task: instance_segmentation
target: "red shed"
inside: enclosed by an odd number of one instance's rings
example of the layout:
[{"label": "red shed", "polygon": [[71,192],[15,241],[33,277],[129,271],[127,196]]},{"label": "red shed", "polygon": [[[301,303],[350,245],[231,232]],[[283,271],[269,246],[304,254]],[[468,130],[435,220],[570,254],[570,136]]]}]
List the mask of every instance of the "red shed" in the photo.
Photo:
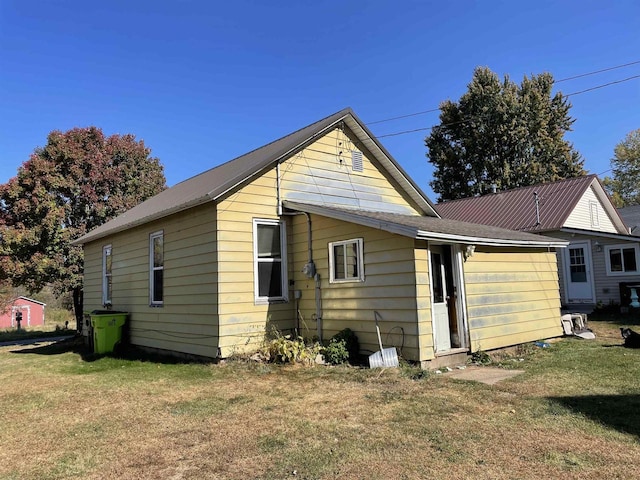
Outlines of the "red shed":
[{"label": "red shed", "polygon": [[15,299],[11,304],[4,312],[0,314],[0,328],[13,328],[17,327],[17,319],[21,318],[21,327],[44,325],[45,305],[47,304],[22,296]]}]

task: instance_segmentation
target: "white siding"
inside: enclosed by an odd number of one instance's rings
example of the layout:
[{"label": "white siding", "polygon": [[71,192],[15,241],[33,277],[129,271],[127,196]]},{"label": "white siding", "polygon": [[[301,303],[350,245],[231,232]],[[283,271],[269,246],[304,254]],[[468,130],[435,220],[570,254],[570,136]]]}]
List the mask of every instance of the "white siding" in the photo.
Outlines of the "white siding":
[{"label": "white siding", "polygon": [[[607,275],[605,255],[606,255],[606,245],[620,245],[627,244],[631,246],[639,242],[627,241],[614,238],[598,237],[560,232],[553,232],[552,237],[561,238],[574,242],[583,241],[591,241],[591,255],[592,259],[596,298],[596,302],[602,302],[603,306],[611,303],[620,304],[620,283],[624,282],[627,283],[632,282],[640,284],[640,273],[636,275]],[[561,260],[560,248],[557,254],[561,292],[563,303],[566,303],[565,284],[565,272]],[[602,251],[598,251],[598,247],[596,241],[602,247]]]},{"label": "white siding", "polygon": [[[573,228],[603,232],[614,233],[627,233],[625,232],[618,232],[611,219],[591,186],[583,195],[567,219],[563,226],[566,228]],[[594,225],[592,221],[591,203],[595,203],[596,207],[598,221],[598,225]]]}]

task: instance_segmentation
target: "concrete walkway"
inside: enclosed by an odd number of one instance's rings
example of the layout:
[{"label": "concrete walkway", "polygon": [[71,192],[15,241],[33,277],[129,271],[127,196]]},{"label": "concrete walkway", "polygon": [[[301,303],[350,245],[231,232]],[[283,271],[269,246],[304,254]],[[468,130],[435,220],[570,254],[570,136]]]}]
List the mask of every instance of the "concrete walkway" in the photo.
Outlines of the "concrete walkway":
[{"label": "concrete walkway", "polygon": [[525,372],[522,370],[509,370],[500,368],[471,365],[466,367],[465,369],[453,369],[452,371],[443,373],[446,377],[462,380],[474,381],[490,385],[493,385],[503,380],[511,378]]}]

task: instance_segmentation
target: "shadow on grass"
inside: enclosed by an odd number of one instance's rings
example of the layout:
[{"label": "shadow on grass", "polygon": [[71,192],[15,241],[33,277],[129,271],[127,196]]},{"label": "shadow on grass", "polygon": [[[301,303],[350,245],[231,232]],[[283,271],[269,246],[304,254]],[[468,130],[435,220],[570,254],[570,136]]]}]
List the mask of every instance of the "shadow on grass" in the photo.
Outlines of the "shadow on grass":
[{"label": "shadow on grass", "polygon": [[83,337],[79,336],[40,346],[25,346],[19,350],[12,350],[11,353],[16,354],[57,355],[68,353],[73,353],[79,355],[83,361],[91,362],[105,358],[156,363],[161,364],[173,365],[180,364],[195,364],[216,363],[214,360],[202,358],[184,358],[176,356],[153,353],[148,352],[129,345],[117,345],[114,352],[106,354],[100,354],[94,353],[92,349],[84,343]]},{"label": "shadow on grass", "polygon": [[640,395],[636,394],[623,394],[621,395],[597,395],[562,397],[548,397],[548,399],[573,411],[581,414],[597,422],[615,429],[621,432],[634,435],[640,439],[640,418],[637,414],[640,409]]},{"label": "shadow on grass", "polygon": [[621,326],[640,326],[640,312],[634,310],[627,313],[621,313],[618,311],[595,311],[588,316],[588,322],[594,321],[597,322],[610,323]]}]

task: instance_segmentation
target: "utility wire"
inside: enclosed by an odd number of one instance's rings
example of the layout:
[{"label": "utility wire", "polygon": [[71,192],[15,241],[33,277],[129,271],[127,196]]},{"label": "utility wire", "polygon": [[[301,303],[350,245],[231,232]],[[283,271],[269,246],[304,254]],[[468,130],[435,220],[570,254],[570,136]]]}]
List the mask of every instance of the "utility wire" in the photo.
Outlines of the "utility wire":
[{"label": "utility wire", "polygon": [[[569,77],[558,80],[554,80],[554,84],[568,81],[605,72],[630,66],[640,64],[640,60],[614,66]],[[371,125],[388,122],[400,119],[436,112],[440,110],[438,107],[431,109],[394,117],[384,119],[366,123],[366,125]],[[621,83],[635,78],[639,78],[640,76],[635,76],[620,80],[581,91],[565,95],[565,96],[576,95],[601,88],[618,83]],[[408,131],[405,133],[411,133],[415,131],[421,131],[426,129],[418,129],[416,130]],[[388,134],[380,137],[389,136],[393,136],[396,134]]]},{"label": "utility wire", "polygon": [[399,119],[407,118],[410,117],[438,111],[440,110],[439,108],[435,108],[433,109],[427,110],[410,114],[399,116],[381,120],[366,123],[369,125],[387,122]]},{"label": "utility wire", "polygon": [[559,83],[576,79],[609,71],[633,65],[640,64],[640,60],[620,65],[599,70],[582,74],[577,75],[554,81],[554,83]]},{"label": "utility wire", "polygon": [[[434,125],[427,127],[390,133],[376,136],[378,138],[382,138],[402,135],[412,133],[423,131],[431,130],[437,127],[454,125],[456,124],[468,122],[478,118],[478,116],[471,117],[458,121],[444,124]],[[636,75],[627,78],[599,85],[583,90],[562,95],[566,97],[574,96],[617,84],[640,78],[640,75]]]},{"label": "utility wire", "polygon": [[627,78],[611,82],[593,87],[583,90],[576,92],[570,93],[563,96],[567,97],[572,96],[584,93],[602,88],[616,84],[622,83],[628,81],[638,78],[640,78],[640,75],[636,75]]}]

